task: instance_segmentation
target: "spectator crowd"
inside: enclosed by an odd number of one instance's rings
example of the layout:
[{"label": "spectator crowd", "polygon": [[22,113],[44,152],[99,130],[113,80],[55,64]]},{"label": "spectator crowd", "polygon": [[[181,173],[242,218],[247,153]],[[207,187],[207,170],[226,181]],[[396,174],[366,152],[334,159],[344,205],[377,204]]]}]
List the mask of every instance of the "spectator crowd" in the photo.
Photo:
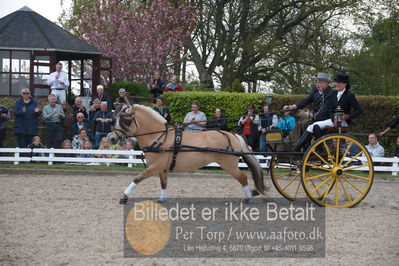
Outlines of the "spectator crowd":
[{"label": "spectator crowd", "polygon": [[[67,76],[62,70],[62,64],[57,63],[55,72],[50,74],[47,82],[51,89],[51,93],[47,98],[48,102],[42,109],[33,97],[29,89],[22,89],[20,97],[16,101],[13,107],[13,114],[15,118],[14,131],[19,147],[40,148],[87,149],[113,150],[117,149],[126,150],[134,149],[135,143],[129,139],[123,143],[117,145],[110,143],[107,137],[115,123],[115,115],[126,102],[126,89],[120,88],[118,92],[119,96],[112,103],[110,95],[106,94],[102,85],[97,86],[96,94],[92,96],[88,109],[86,108],[81,97],[77,97],[71,107],[73,119],[71,126],[67,129],[70,133],[70,138],[65,139],[63,135],[66,117],[66,102],[65,89],[70,85]],[[310,103],[309,97],[295,105],[283,107],[283,116],[279,118],[272,111],[268,104],[262,105],[262,112],[257,113],[254,104],[248,104],[245,113],[236,120],[241,135],[245,136],[251,149],[262,152],[271,151],[265,140],[268,130],[280,129],[285,137],[297,127],[297,121],[290,115],[290,111],[302,105]],[[194,102],[191,106],[191,111],[187,113],[183,121],[184,130],[188,132],[197,132],[208,129],[224,130],[229,131],[228,118],[224,116],[222,108],[215,108],[214,117],[207,119],[206,114],[200,110],[199,104]],[[153,109],[169,122],[171,121],[171,115],[162,97],[163,92],[173,92],[184,91],[176,76],[172,76],[169,83],[165,85],[164,81],[160,79],[160,73],[156,72],[148,86],[150,94],[155,98]],[[385,151],[378,141],[378,137],[383,135],[399,123],[399,115],[387,129],[379,134],[369,134],[368,143],[366,147],[372,157],[381,157],[385,156]],[[7,121],[11,119],[10,110],[5,106],[0,104],[0,147],[3,147],[7,132]],[[48,139],[45,146],[39,136],[39,119],[43,120]],[[399,136],[394,151],[394,156],[399,156]],[[308,133],[312,133],[313,127],[307,126]],[[95,156],[88,154],[81,154],[82,157]],[[98,157],[108,157],[112,155],[98,155]],[[356,154],[356,150],[350,151]]]}]

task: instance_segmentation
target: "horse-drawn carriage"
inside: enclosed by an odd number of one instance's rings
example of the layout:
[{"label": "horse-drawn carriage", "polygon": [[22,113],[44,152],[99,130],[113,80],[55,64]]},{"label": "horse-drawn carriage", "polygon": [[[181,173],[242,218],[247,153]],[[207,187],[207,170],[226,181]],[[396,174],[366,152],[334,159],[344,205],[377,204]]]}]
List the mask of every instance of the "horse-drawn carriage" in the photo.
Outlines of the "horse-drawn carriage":
[{"label": "horse-drawn carriage", "polygon": [[[168,126],[163,118],[151,109],[142,105],[125,106],[118,116],[115,129],[108,137],[114,140],[124,136],[135,136],[144,152],[148,166],[146,170],[136,176],[121,198],[120,203],[124,204],[137,184],[151,175],[159,174],[161,183],[161,201],[167,199],[167,184],[166,171],[171,170],[178,172],[185,172],[200,168],[211,162],[216,162],[242,185],[246,201],[252,197],[261,194],[265,194],[266,189],[263,180],[263,171],[254,155],[262,155],[269,158],[269,170],[274,186],[281,195],[290,200],[310,199],[318,205],[338,208],[353,207],[365,198],[371,187],[373,180],[373,162],[366,148],[355,137],[339,132],[325,135],[315,141],[303,152],[277,151],[276,147],[284,145],[281,134],[273,132],[266,134],[266,142],[274,149],[270,152],[253,152],[249,150],[244,140],[241,136],[227,132],[214,130],[199,132],[181,132],[178,127]],[[251,171],[256,188],[250,191],[246,176],[238,167],[238,157],[243,158]]]}]

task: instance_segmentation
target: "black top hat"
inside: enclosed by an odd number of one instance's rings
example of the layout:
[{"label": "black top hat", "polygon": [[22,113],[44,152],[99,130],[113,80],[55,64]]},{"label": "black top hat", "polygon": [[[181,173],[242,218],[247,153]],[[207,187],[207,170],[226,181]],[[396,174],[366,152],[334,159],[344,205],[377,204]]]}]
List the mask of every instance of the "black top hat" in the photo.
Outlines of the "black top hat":
[{"label": "black top hat", "polygon": [[337,74],[335,80],[336,82],[349,83],[349,76],[346,74]]}]

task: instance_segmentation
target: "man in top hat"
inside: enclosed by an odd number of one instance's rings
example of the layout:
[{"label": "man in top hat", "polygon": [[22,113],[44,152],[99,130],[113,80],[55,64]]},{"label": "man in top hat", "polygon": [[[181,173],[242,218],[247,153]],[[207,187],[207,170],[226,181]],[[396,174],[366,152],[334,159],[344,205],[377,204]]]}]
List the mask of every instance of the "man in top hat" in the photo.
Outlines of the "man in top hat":
[{"label": "man in top hat", "polygon": [[[282,111],[291,111],[303,108],[308,105],[313,104],[313,112],[308,111],[304,111],[300,112],[301,119],[297,123],[294,128],[284,140],[284,142],[290,146],[295,148],[299,142],[301,137],[306,131],[307,127],[314,122],[318,121],[322,121],[330,118],[331,100],[332,93],[332,89],[329,84],[330,82],[329,74],[327,73],[320,72],[317,74],[316,85],[312,89],[308,96],[296,103],[287,107]],[[301,140],[308,140],[308,136],[306,136]]]}]

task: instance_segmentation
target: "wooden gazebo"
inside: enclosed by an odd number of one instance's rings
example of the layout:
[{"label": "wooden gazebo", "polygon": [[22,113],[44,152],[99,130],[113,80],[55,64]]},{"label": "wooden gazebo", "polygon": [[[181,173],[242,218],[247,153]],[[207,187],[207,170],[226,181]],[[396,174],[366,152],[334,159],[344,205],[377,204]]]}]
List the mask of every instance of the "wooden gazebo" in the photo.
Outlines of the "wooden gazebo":
[{"label": "wooden gazebo", "polygon": [[49,73],[55,71],[55,65],[58,61],[64,64],[63,71],[68,73],[71,85],[68,90],[68,96],[70,97],[72,93],[79,95],[85,95],[88,91],[92,92],[100,83],[110,90],[112,82],[112,61],[108,58],[103,57],[101,52],[92,46],[25,6],[18,10],[0,19],[0,96],[19,96],[21,88],[30,88],[32,92],[36,97],[47,96],[50,90],[46,84],[46,80]]}]

